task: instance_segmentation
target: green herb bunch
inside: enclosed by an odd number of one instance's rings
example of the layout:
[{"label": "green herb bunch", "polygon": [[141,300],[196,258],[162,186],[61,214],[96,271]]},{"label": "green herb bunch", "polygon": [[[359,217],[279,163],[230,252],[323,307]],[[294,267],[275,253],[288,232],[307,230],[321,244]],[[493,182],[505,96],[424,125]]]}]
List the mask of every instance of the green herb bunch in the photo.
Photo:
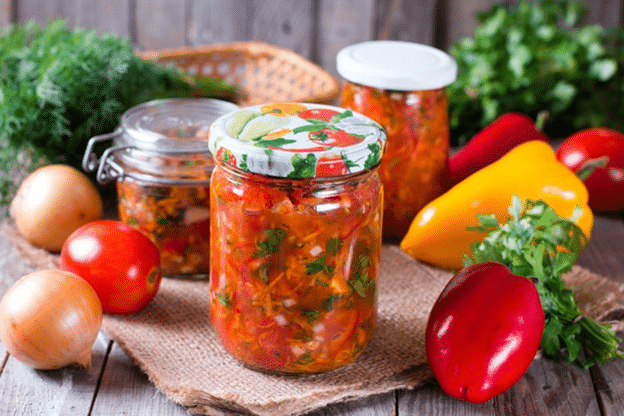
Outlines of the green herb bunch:
[{"label": "green herb bunch", "polygon": [[[483,241],[472,245],[472,257],[466,256],[464,261],[465,265],[489,261],[495,261],[506,265],[515,274],[537,279],[536,285],[545,314],[545,326],[540,348],[545,355],[560,358],[566,349],[569,362],[579,361],[583,366],[588,367],[606,360],[623,357],[618,347],[621,340],[611,331],[608,325],[599,323],[584,315],[575,302],[573,290],[567,288],[562,275],[571,270],[579,254],[586,246],[587,238],[579,227],[571,220],[562,218],[547,204],[541,200],[535,201],[527,200],[525,208],[519,198],[514,195],[509,210],[510,218],[506,224],[499,224],[494,215],[478,215],[479,225],[468,229],[490,233]],[[580,358],[584,346],[586,358]]]},{"label": "green herb bunch", "polygon": [[137,104],[157,98],[202,96],[233,100],[235,87],[221,80],[193,77],[172,64],[166,65],[142,59],[135,54],[135,47],[128,38],[108,34],[100,35],[95,31],[78,27],[69,29],[63,20],[50,20],[45,27],[33,22],[6,26],[0,36],[0,202],[7,202],[16,187],[14,178],[16,170],[30,170],[45,163],[64,163],[78,167],[89,139],[93,136],[114,131],[124,111]]},{"label": "green herb bunch", "polygon": [[548,114],[543,129],[551,137],[562,138],[579,129],[595,126],[605,126],[624,132],[624,29],[618,28],[608,33],[599,25],[582,24],[587,11],[586,6],[579,1],[562,1],[544,0],[531,3],[521,0],[515,9],[499,3],[477,16],[479,25],[472,38],[464,39],[451,46],[450,53],[458,63],[458,79],[448,87],[451,142],[455,145],[463,145],[478,131],[506,112],[518,111],[537,119],[537,115],[544,110]]}]

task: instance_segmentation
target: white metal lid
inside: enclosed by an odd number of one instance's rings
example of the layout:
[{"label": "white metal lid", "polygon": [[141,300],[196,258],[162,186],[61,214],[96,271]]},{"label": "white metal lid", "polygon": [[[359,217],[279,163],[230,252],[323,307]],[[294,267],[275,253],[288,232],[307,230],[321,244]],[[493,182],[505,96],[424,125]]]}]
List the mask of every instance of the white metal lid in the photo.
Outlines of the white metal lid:
[{"label": "white metal lid", "polygon": [[440,50],[430,46],[415,43],[399,41],[368,41],[343,48],[337,55],[337,72],[348,81],[382,89],[406,91],[414,91],[438,89],[446,86],[455,81],[457,74],[457,64],[451,56]]},{"label": "white metal lid", "polygon": [[379,124],[367,117],[348,109],[319,104],[297,103],[276,103],[248,107],[220,117],[212,125],[209,138],[210,151],[218,162],[229,164],[242,170],[268,176],[299,179],[303,178],[341,176],[352,174],[377,166],[382,156],[386,140],[385,132]]}]

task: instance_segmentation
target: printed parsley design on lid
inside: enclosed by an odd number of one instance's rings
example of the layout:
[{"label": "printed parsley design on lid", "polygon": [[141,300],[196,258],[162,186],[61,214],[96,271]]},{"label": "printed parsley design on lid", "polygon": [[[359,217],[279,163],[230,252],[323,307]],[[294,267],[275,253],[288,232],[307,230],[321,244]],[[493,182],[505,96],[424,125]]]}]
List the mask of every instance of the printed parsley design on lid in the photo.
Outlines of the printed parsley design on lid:
[{"label": "printed parsley design on lid", "polygon": [[[222,155],[227,154],[227,159],[217,158],[221,162],[228,163],[243,170],[268,176],[297,179],[320,177],[333,177],[342,176],[373,168],[379,163],[385,144],[385,133],[382,127],[369,118],[348,109],[318,104],[278,103],[249,107],[223,117],[213,124],[215,139],[209,139],[212,153]],[[224,146],[233,156],[219,150]],[[219,141],[217,137],[225,137]]]}]

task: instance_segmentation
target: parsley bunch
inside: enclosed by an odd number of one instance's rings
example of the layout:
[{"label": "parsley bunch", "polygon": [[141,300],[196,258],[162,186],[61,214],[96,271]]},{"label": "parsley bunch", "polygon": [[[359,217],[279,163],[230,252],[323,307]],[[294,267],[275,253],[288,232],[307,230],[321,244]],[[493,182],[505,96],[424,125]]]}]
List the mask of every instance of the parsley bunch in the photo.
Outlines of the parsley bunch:
[{"label": "parsley bunch", "polygon": [[[514,195],[509,210],[510,218],[506,224],[499,224],[494,215],[478,215],[479,225],[469,229],[490,233],[482,242],[473,244],[472,257],[466,256],[464,261],[465,265],[489,261],[495,261],[506,265],[515,274],[537,279],[536,285],[545,314],[545,326],[541,344],[542,351],[546,356],[561,357],[565,348],[569,362],[579,361],[585,368],[610,359],[623,357],[618,347],[621,340],[611,331],[608,325],[601,324],[582,314],[575,301],[573,291],[567,288],[562,278],[563,274],[570,271],[578,256],[586,245],[587,239],[583,232],[573,221],[560,217],[545,201],[526,201],[526,209],[518,197]],[[586,358],[580,359],[580,353],[584,346],[586,351]]]},{"label": "parsley bunch", "polygon": [[464,144],[478,131],[506,112],[519,111],[535,119],[540,112],[548,112],[543,129],[551,137],[562,138],[579,129],[596,126],[605,126],[624,132],[624,29],[618,28],[608,33],[599,25],[583,24],[588,7],[579,1],[565,1],[543,0],[530,3],[526,0],[520,0],[516,8],[498,3],[478,15],[479,25],[472,38],[463,39],[452,46],[449,52],[458,62],[458,76],[456,82],[448,86],[451,141],[454,145]]},{"label": "parsley bunch", "polygon": [[142,59],[135,54],[135,47],[128,39],[109,34],[101,35],[94,31],[78,27],[70,29],[63,20],[50,20],[45,27],[35,23],[8,25],[0,35],[0,202],[7,202],[16,187],[15,176],[21,170],[29,170],[46,163],[63,163],[79,167],[87,142],[92,136],[112,132],[118,124],[121,114],[134,105],[156,98],[204,96],[232,100],[235,93],[234,85],[215,79],[191,77],[173,64],[163,65]]}]

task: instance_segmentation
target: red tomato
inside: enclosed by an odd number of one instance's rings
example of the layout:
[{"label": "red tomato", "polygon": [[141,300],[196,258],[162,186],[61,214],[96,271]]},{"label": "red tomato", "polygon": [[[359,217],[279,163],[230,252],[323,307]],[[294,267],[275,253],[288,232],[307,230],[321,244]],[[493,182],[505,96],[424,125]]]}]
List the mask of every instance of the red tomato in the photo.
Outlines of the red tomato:
[{"label": "red tomato", "polygon": [[327,156],[322,156],[318,159],[316,167],[316,177],[328,177],[345,175],[349,172],[343,160],[340,155],[331,155]]},{"label": "red tomato", "polygon": [[336,130],[329,128],[325,128],[321,130],[309,133],[309,138],[315,143],[320,145],[336,147],[345,147],[361,143],[364,139],[350,134],[343,130]]},{"label": "red tomato", "polygon": [[509,389],[522,377],[531,363],[540,345],[544,327],[544,314],[536,287],[528,278],[512,274],[508,268],[501,263],[487,262],[464,267],[450,280],[436,301],[430,313],[425,336],[427,358],[433,373],[443,390],[449,395],[475,403],[482,403]]},{"label": "red tomato", "polygon": [[318,108],[316,109],[309,109],[298,113],[298,117],[305,119],[311,119],[320,120],[328,122],[335,115],[340,113],[331,109],[326,109]]},{"label": "red tomato", "polygon": [[161,245],[163,252],[166,252],[178,254],[183,254],[188,246],[188,238],[185,236],[181,236],[179,237],[163,237],[161,240]]},{"label": "red tomato", "polygon": [[624,134],[607,128],[590,128],[576,132],[563,141],[556,153],[558,160],[577,173],[588,161],[602,157],[609,157],[605,167],[599,167],[588,177],[584,181],[588,191],[590,208],[595,211],[615,211],[624,209]]},{"label": "red tomato", "polygon": [[158,291],[162,275],[160,263],[160,254],[155,244],[139,231],[119,221],[107,220],[98,220],[84,225],[72,233],[65,242],[60,253],[60,268],[72,272],[82,277],[93,287],[101,301],[104,312],[114,314],[128,314],[140,311],[152,300]]},{"label": "red tomato", "polygon": [[226,164],[228,164],[232,166],[236,166],[236,158],[233,153],[222,147],[217,151],[216,158],[217,159],[222,161]]}]

